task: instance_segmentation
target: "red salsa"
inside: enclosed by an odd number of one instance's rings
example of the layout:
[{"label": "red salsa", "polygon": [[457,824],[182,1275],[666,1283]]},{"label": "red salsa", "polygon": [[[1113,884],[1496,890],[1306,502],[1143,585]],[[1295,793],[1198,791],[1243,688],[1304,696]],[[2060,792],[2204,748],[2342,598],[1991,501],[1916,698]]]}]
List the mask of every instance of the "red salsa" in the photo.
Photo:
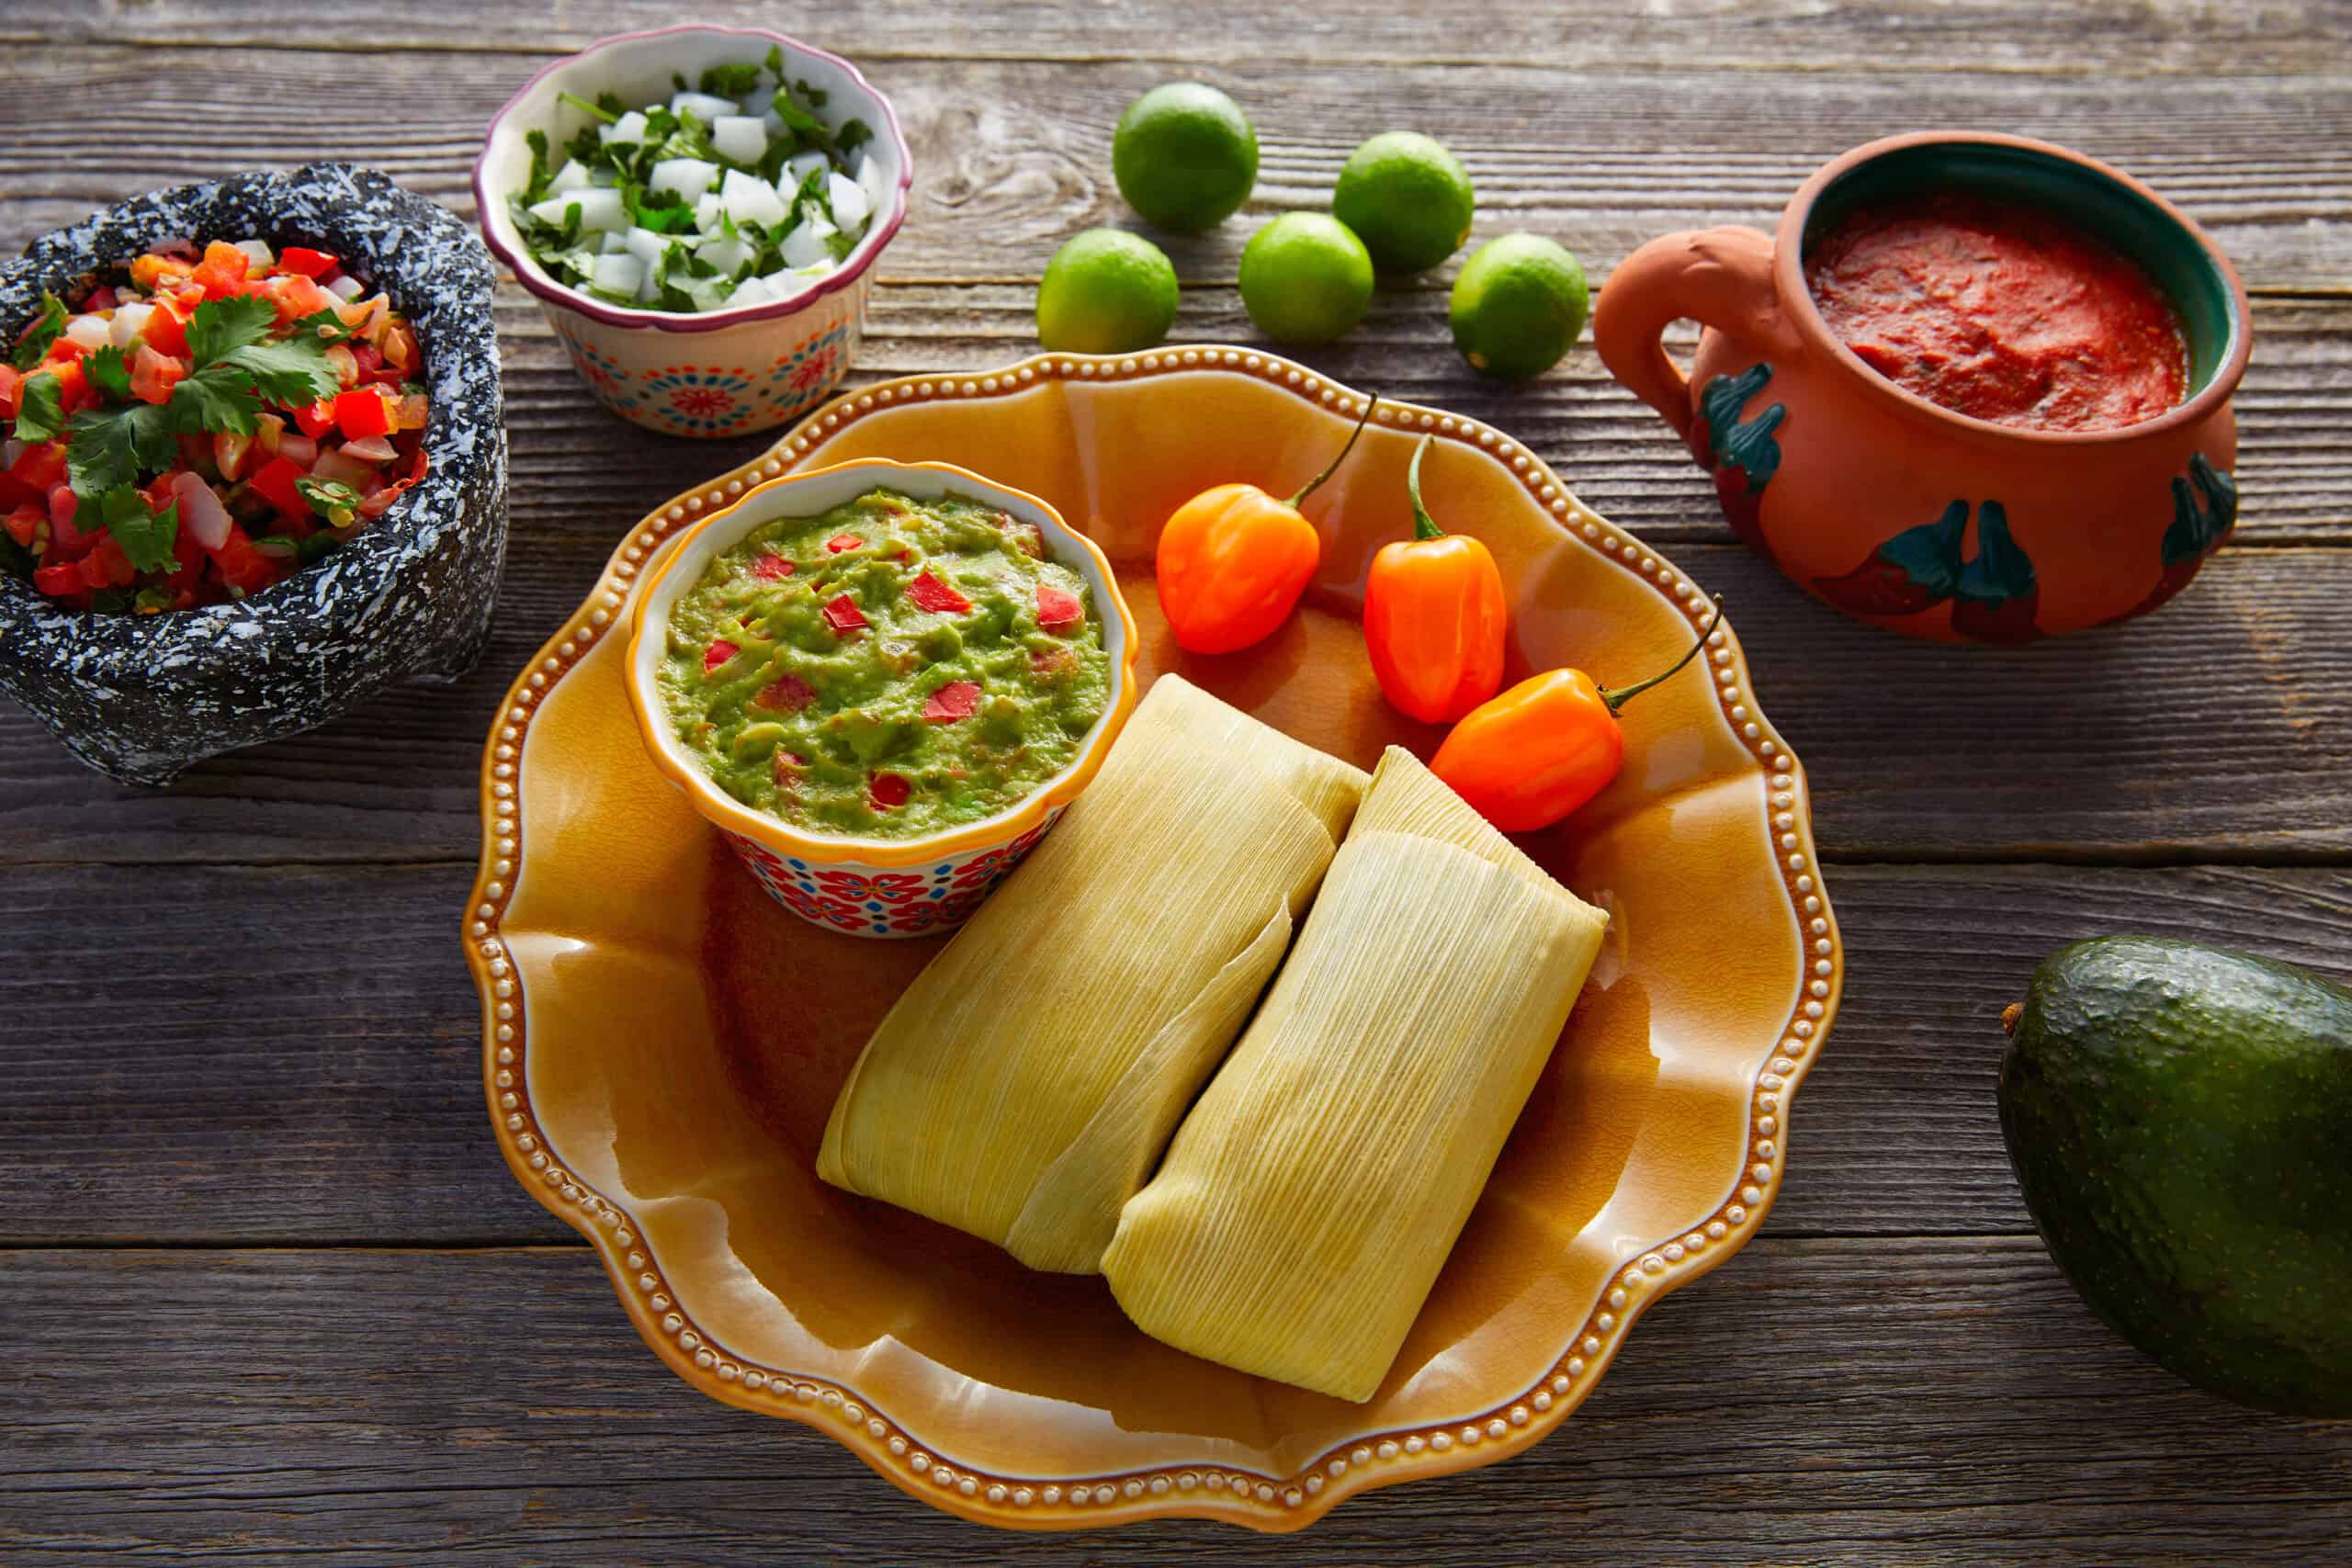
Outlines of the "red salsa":
[{"label": "red salsa", "polygon": [[2180,321],[2170,303],[2138,265],[2101,242],[2041,211],[1958,192],[1858,209],[1810,247],[1806,261],[1807,287],[1829,326],[1866,364],[1905,389],[1961,414],[2023,429],[2067,432],[2111,430],[2156,417],[2183,400],[2188,357]]}]

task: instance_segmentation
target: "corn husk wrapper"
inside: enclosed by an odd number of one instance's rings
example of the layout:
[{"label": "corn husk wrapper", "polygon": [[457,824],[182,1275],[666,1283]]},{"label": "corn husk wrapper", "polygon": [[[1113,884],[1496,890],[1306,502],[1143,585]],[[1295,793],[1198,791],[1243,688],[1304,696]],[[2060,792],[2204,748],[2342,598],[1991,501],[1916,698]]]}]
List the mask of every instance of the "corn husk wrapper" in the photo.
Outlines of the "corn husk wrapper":
[{"label": "corn husk wrapper", "polygon": [[1548,1057],[1599,950],[1606,918],[1552,880],[1405,751],[1388,750],[1297,942],[1255,1020],[1180,1128],[1157,1175],[1126,1206],[1102,1267],[1122,1308],[1148,1334],[1207,1359],[1359,1403],[1377,1393]]},{"label": "corn husk wrapper", "polygon": [[1092,785],[899,999],[865,1047],[834,1105],[817,1163],[823,1180],[889,1201],[995,1242],[1040,1270],[1092,1272],[1114,1233],[1121,1207],[1148,1177],[1188,1105],[1238,1036],[1322,879],[1368,781],[1363,772],[1283,736],[1174,676],[1162,676],[1139,705]]}]

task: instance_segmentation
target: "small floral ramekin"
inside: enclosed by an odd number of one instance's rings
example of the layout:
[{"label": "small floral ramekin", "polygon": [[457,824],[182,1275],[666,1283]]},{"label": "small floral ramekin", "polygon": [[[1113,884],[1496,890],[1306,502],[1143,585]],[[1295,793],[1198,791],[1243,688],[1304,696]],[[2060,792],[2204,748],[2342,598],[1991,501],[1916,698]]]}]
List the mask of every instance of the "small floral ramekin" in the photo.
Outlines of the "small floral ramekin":
[{"label": "small floral ramekin", "polygon": [[[493,118],[472,175],[480,222],[491,248],[539,301],[543,314],[598,401],[625,419],[665,434],[733,437],[777,427],[820,403],[838,386],[858,348],[875,262],[905,220],[911,179],[911,157],[893,107],[854,65],[835,56],[766,29],[689,25],[609,37],[538,71]],[[875,130],[866,154],[880,162],[890,201],[873,214],[865,235],[838,268],[787,299],[690,315],[613,306],[557,281],[533,259],[508,210],[508,196],[529,181],[528,133],[536,128],[560,142],[582,117],[557,102],[561,92],[590,100],[608,90],[632,104],[668,98],[674,73],[694,81],[709,65],[762,61],[771,44],[782,50],[792,75],[827,93],[825,114],[838,123],[859,118]]]},{"label": "small floral ramekin", "polygon": [[[685,531],[648,574],[639,593],[628,654],[626,688],[650,759],[718,830],[729,848],[771,896],[793,912],[821,927],[872,938],[916,937],[958,926],[1039,840],[1097,773],[1136,704],[1137,636],[1108,558],[1044,501],[944,463],[901,463],[868,458],[780,478],[748,491],[739,502]],[[987,502],[1043,530],[1051,557],[1080,574],[1091,590],[1111,665],[1112,687],[1103,711],[1071,763],[1035,793],[993,817],[922,837],[889,840],[805,832],[733,798],[716,785],[697,760],[677,741],[657,684],[672,610],[717,557],[762,525],[781,518],[815,515],[880,485],[927,500],[951,493]]]}]

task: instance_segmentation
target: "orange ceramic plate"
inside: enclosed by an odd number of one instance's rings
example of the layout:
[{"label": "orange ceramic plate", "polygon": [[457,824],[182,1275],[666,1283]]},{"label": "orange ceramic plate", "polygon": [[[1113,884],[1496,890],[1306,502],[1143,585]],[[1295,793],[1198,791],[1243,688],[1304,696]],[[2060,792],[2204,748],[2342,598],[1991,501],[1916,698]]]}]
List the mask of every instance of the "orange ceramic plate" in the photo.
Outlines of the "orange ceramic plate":
[{"label": "orange ceramic plate", "polygon": [[1410,530],[1402,472],[1419,432],[1438,434],[1423,477],[1437,515],[1488,542],[1513,592],[1512,674],[1569,661],[1619,682],[1670,663],[1705,615],[1706,596],[1662,558],[1580,506],[1536,457],[1492,429],[1428,411],[1385,407],[1347,466],[1308,505],[1326,544],[1306,609],[1266,644],[1220,659],[1184,656],[1164,631],[1148,571],[1156,526],[1184,497],[1213,482],[1246,479],[1284,494],[1336,451],[1363,400],[1291,363],[1243,349],[1179,348],[1123,359],[1047,355],[991,375],[900,379],[837,399],[765,457],[674,502],[632,530],[589,600],[515,684],[484,756],[484,861],[465,930],[485,1010],[485,1085],[500,1143],[518,1179],[593,1241],[640,1333],[679,1376],[719,1400],[818,1426],[909,1493],[989,1524],[1059,1529],[1185,1514],[1273,1530],[1299,1528],[1356,1491],[1484,1463],[1522,1450],[1583,1400],[1649,1304],[1723,1260],[1754,1232],[1781,1179],[1791,1094],[1819,1051],[1838,1003],[1842,952],[1814,865],[1805,777],[1755,706],[1736,637],[1718,631],[1704,663],[1630,707],[1622,778],[1567,825],[1523,840],[1539,862],[1612,917],[1607,944],[1572,1021],[1385,1385],[1359,1406],[1194,1360],[1134,1330],[1100,1280],[1031,1273],[986,1244],[819,1182],[812,1163],[832,1098],[869,1031],[936,942],[875,942],[825,932],[772,905],[643,754],[622,688],[620,628],[639,574],[678,527],[771,474],[865,456],[952,462],[1045,498],[1111,556],[1139,623],[1142,678],[1170,669],[1305,740],[1368,766],[1392,739],[1428,756],[1439,736],[1384,706],[1351,620],[1373,551]]}]

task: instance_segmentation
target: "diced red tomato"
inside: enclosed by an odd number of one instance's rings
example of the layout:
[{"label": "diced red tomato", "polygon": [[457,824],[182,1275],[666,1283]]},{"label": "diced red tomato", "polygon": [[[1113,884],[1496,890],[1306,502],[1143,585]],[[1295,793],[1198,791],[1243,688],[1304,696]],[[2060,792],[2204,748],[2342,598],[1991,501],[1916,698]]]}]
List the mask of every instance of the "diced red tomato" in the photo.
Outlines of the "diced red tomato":
[{"label": "diced red tomato", "polygon": [[211,439],[214,463],[223,479],[233,482],[240,477],[246,459],[254,446],[254,437],[225,430],[213,433]]},{"label": "diced red tomato", "polygon": [[28,446],[8,470],[10,476],[45,497],[50,489],[65,480],[67,469],[66,449],[62,442],[52,440]]},{"label": "diced red tomato", "polygon": [[1057,681],[1063,673],[1074,667],[1076,660],[1075,656],[1068,647],[1057,646],[1032,653],[1031,660],[1033,675],[1049,681]]},{"label": "diced red tomato", "polygon": [[140,333],[148,345],[164,354],[184,357],[190,353],[187,334],[187,322],[193,311],[175,296],[158,295]]},{"label": "diced red tomato", "polygon": [[281,323],[288,323],[334,307],[338,302],[334,296],[306,276],[296,275],[277,276],[269,280],[269,287],[274,294]]},{"label": "diced red tomato", "polygon": [[323,280],[338,269],[338,259],[330,254],[300,246],[288,246],[278,254],[277,264],[286,270],[311,279]]},{"label": "diced red tomato", "polygon": [[174,386],[187,374],[186,362],[175,357],[160,354],[143,343],[135,355],[130,379],[131,390],[134,396],[150,404],[160,405],[169,401]]},{"label": "diced red tomato", "polygon": [[41,525],[48,519],[44,510],[28,503],[19,503],[0,521],[0,529],[20,547],[30,549],[35,542]]},{"label": "diced red tomato", "polygon": [[8,365],[0,362],[0,417],[14,419],[18,412],[21,382],[24,378],[23,374]]},{"label": "diced red tomato", "polygon": [[346,437],[356,438],[389,435],[397,429],[395,401],[379,386],[354,389],[338,394],[334,400],[334,421]]},{"label": "diced red tomato", "polygon": [[816,694],[808,682],[797,674],[787,673],[762,690],[753,699],[754,706],[787,713],[799,713],[815,700]]},{"label": "diced red tomato", "polygon": [[780,581],[791,576],[795,570],[794,563],[780,555],[770,552],[763,555],[752,566],[753,575],[767,581]]},{"label": "diced red tomato", "polygon": [[82,570],[88,586],[93,590],[110,587],[129,587],[136,581],[138,574],[119,545],[110,534],[97,536],[94,547],[82,562]]},{"label": "diced red tomato", "polygon": [[297,424],[304,435],[315,438],[334,429],[336,423],[336,397],[322,398],[307,407],[292,410]]},{"label": "diced red tomato", "polygon": [[716,671],[734,660],[741,651],[739,645],[723,638],[713,640],[707,649],[704,663],[704,671],[707,675]]},{"label": "diced red tomato", "polygon": [[311,507],[296,487],[296,480],[304,476],[305,470],[288,457],[278,457],[265,465],[247,480],[250,490],[261,495],[282,513],[297,516],[308,514]]},{"label": "diced red tomato", "polygon": [[33,574],[34,583],[40,592],[52,597],[68,597],[87,592],[88,585],[79,563],[51,563],[36,569]]},{"label": "diced red tomato", "polygon": [[933,693],[926,704],[922,716],[928,722],[943,724],[957,722],[971,716],[976,709],[982,690],[978,683],[966,680],[947,682]]},{"label": "diced red tomato", "polygon": [[68,414],[97,401],[96,393],[88,381],[79,352],[68,357],[45,360],[30,375],[48,374],[55,377],[59,382],[61,408]]},{"label": "diced red tomato", "polygon": [[225,583],[249,594],[277,581],[283,571],[280,566],[254,548],[251,539],[241,527],[232,523],[228,536],[221,546],[208,552]]},{"label": "diced red tomato", "polygon": [[413,331],[405,322],[391,324],[383,333],[380,347],[386,366],[405,375],[417,363],[417,345]]},{"label": "diced red tomato", "polygon": [[[96,542],[99,534],[82,532],[75,524],[76,506],[70,487],[61,484],[52,491],[49,513],[50,530],[50,559],[76,560],[88,554]],[[55,498],[62,493],[69,499],[69,504],[61,506]]]},{"label": "diced red tomato", "polygon": [[248,281],[252,259],[241,248],[224,242],[215,241],[207,244],[203,259],[194,270],[194,281],[202,287],[208,299],[219,299],[249,292]]},{"label": "diced red tomato", "polygon": [[869,789],[871,800],[877,809],[889,810],[904,805],[911,795],[911,784],[901,775],[890,773],[876,773],[870,777]]},{"label": "diced red tomato", "polygon": [[67,482],[52,486],[48,497],[49,516],[53,525],[71,525],[79,509],[79,498]]},{"label": "diced red tomato", "polygon": [[823,616],[837,635],[845,635],[866,626],[868,623],[853,598],[847,592],[837,596],[824,606]]},{"label": "diced red tomato", "polygon": [[1047,584],[1039,583],[1035,592],[1039,626],[1048,631],[1058,631],[1081,624],[1084,618],[1082,603],[1077,596],[1066,591]]},{"label": "diced red tomato", "polygon": [[968,599],[929,571],[917,574],[908,586],[907,596],[921,608],[935,613],[960,614],[970,610],[973,606]]},{"label": "diced red tomato", "polygon": [[830,553],[839,554],[863,547],[865,542],[862,537],[854,534],[842,533],[826,540],[826,547]]}]

